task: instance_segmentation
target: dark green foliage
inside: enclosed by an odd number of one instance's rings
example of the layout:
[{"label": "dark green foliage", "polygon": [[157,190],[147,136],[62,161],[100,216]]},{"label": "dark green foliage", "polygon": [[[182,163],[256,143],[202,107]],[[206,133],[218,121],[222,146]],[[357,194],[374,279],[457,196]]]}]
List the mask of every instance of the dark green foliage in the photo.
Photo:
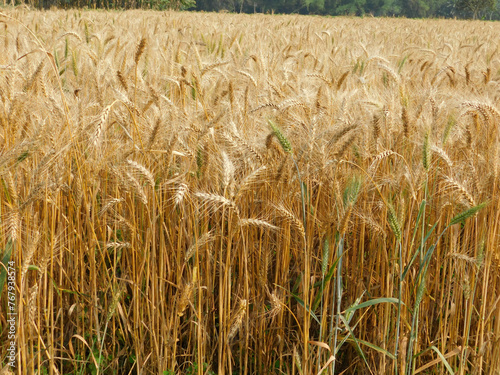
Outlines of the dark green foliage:
[{"label": "dark green foliage", "polygon": [[361,15],[365,13],[366,0],[343,0],[339,6],[337,8],[337,13],[342,14]]},{"label": "dark green foliage", "polygon": [[[380,16],[402,16],[410,18],[437,17],[451,18],[455,17],[466,18],[500,19],[500,0],[35,0],[30,4],[37,8],[49,8],[54,6],[61,8],[76,8],[135,9],[153,9],[160,10],[173,9],[178,10],[219,11],[224,10],[232,12],[247,13],[315,14],[336,16],[345,15],[361,16],[365,15]],[[24,0],[14,0],[8,3],[15,5],[29,2]]]},{"label": "dark green foliage", "polygon": [[404,16],[409,18],[436,17],[453,18],[451,17],[477,18],[500,19],[499,0],[196,0],[196,10],[214,11],[227,10],[235,12],[283,13],[316,14],[337,16],[342,15],[354,15],[361,16],[368,14],[375,16]]},{"label": "dark green foliage", "polygon": [[[43,9],[47,9],[52,7],[65,8],[85,8],[85,7],[93,9],[147,9],[164,10],[168,9],[183,10],[189,9],[196,6],[195,0],[36,0],[28,2],[23,0],[16,0],[10,3],[16,5],[28,3],[36,8]],[[65,57],[67,57],[66,52],[65,50]]]},{"label": "dark green foliage", "polygon": [[496,0],[457,0],[455,4],[456,9],[460,12],[462,12],[468,15],[472,15],[473,19],[477,19],[481,12],[488,11],[493,11],[496,4]]}]

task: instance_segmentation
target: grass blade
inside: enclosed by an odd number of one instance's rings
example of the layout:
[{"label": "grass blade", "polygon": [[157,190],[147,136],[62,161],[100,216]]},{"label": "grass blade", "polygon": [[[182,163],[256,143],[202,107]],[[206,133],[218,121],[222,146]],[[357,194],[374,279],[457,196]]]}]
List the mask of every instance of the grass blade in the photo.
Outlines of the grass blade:
[{"label": "grass blade", "polygon": [[[345,312],[347,313],[350,312],[370,306],[382,303],[391,303],[398,304],[400,303],[399,299],[395,298],[391,298],[383,297],[384,298],[371,299],[373,300],[366,301],[357,305],[349,307]],[[403,304],[404,305],[405,304],[401,302],[401,304]]]},{"label": "grass blade", "polygon": [[[414,254],[412,258],[408,264],[405,268],[402,275],[402,280],[404,280],[407,273],[416,259],[419,254],[420,254],[422,245],[421,245]],[[438,223],[436,222],[427,233],[425,238],[424,239],[423,243],[427,243],[426,242],[436,227]]]}]

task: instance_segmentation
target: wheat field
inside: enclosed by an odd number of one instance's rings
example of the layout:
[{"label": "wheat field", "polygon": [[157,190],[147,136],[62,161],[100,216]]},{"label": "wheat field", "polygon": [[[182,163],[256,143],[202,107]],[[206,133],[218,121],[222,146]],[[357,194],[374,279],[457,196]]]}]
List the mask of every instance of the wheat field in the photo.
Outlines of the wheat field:
[{"label": "wheat field", "polygon": [[[498,46],[499,24],[475,21],[337,18],[132,11],[33,11],[21,7],[0,12],[0,243],[3,263],[14,262],[16,270],[16,368],[7,366],[7,288],[3,286],[0,318],[3,373],[34,374],[500,374],[500,176],[500,56]],[[1,267],[0,284],[7,272]]]}]

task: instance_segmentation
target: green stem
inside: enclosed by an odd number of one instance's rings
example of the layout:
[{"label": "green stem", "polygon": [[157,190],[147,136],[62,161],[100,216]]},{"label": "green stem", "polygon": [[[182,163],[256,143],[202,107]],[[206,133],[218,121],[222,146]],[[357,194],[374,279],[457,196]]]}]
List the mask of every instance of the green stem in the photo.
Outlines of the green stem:
[{"label": "green stem", "polygon": [[398,375],[398,357],[399,341],[400,331],[401,313],[401,309],[402,287],[402,245],[400,240],[398,243],[399,255],[398,259],[399,263],[399,270],[398,301],[399,299],[398,305],[398,309],[396,326],[396,330],[395,355],[396,358],[395,363],[395,374]]},{"label": "green stem", "polygon": [[[333,345],[334,356],[338,355],[337,354],[337,338],[339,327],[341,310],[342,288],[342,257],[344,241],[344,236],[342,236],[339,241],[339,244],[337,254],[338,261],[337,270],[337,278],[336,282],[337,286],[337,298],[336,305],[337,309],[336,317],[336,321],[334,333],[334,347]],[[336,359],[333,363],[333,375],[335,374],[335,369]]]}]

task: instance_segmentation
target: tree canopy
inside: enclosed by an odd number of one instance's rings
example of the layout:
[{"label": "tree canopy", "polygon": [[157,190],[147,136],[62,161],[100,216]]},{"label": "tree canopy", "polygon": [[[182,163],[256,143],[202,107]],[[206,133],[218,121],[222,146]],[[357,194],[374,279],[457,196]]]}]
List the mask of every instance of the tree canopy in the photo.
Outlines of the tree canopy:
[{"label": "tree canopy", "polygon": [[500,19],[500,0],[196,0],[195,10],[216,11],[225,10],[237,12],[263,12],[332,15],[354,15],[361,16],[365,15],[382,16],[403,16],[411,18],[436,17],[457,18],[465,18]]},{"label": "tree canopy", "polygon": [[410,18],[440,17],[449,18],[466,18],[496,20],[500,20],[500,0],[3,0],[4,5],[16,5],[24,3],[37,8],[48,8],[52,6],[70,8],[76,7],[126,9],[136,8],[165,9],[171,8],[176,9],[206,11],[221,11],[255,13],[313,14],[337,16],[341,15],[402,16]]}]

